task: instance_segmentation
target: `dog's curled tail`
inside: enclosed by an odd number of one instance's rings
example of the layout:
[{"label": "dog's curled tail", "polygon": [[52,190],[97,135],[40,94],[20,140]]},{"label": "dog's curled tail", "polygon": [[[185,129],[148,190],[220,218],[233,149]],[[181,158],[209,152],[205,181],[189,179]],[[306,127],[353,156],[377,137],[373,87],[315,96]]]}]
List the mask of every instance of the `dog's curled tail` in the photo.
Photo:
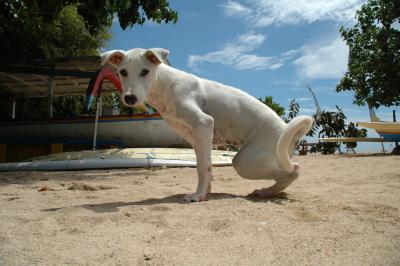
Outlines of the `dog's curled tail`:
[{"label": "dog's curled tail", "polygon": [[311,117],[303,116],[299,116],[291,120],[279,138],[277,145],[276,151],[278,159],[280,162],[284,170],[289,173],[296,172],[299,167],[297,163],[293,163],[290,157],[292,153],[297,146],[299,141],[310,129],[313,123],[313,119]]}]

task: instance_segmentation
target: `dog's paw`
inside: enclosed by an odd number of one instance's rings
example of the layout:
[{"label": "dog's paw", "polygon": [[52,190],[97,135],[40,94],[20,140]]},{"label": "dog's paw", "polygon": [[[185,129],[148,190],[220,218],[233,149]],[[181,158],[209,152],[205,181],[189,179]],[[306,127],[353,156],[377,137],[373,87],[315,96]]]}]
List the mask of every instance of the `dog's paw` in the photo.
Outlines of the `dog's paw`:
[{"label": "dog's paw", "polygon": [[206,195],[203,195],[195,193],[193,194],[189,194],[185,196],[183,200],[186,202],[198,202],[205,201],[206,199]]},{"label": "dog's paw", "polygon": [[275,197],[277,193],[268,189],[256,189],[251,193],[246,196],[249,197],[253,197],[268,198]]}]

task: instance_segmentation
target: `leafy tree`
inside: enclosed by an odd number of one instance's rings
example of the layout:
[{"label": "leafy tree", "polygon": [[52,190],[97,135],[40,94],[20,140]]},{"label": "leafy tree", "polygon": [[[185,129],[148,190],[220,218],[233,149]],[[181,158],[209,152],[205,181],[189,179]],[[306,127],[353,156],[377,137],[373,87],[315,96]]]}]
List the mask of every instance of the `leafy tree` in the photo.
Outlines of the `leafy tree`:
[{"label": "leafy tree", "polygon": [[[320,128],[318,135],[319,138],[333,138],[337,137],[338,138],[342,137],[345,129],[345,121],[346,117],[341,109],[336,105],[337,112],[331,111],[322,111],[314,116],[315,122],[317,127]],[[317,150],[321,150],[322,154],[333,154],[336,150],[340,148],[340,144],[337,142],[319,142],[317,146]]]},{"label": "leafy tree", "polygon": [[293,98],[290,102],[289,106],[289,110],[288,117],[285,119],[287,123],[288,122],[290,121],[294,118],[299,114],[299,111],[300,107],[298,103],[297,103],[295,98]]},{"label": "leafy tree", "polygon": [[165,22],[177,22],[177,13],[169,8],[167,0],[153,0],[149,1],[131,0],[87,0],[83,1],[73,0],[5,0],[0,2],[0,38],[2,42],[0,50],[0,58],[52,58],[62,56],[97,55],[98,48],[102,47],[109,36],[107,32],[111,25],[115,14],[117,14],[122,29],[135,24],[143,24],[147,18],[158,23]]},{"label": "leafy tree", "polygon": [[[48,101],[44,98],[21,98],[23,99],[18,99],[16,107],[16,118],[19,119],[23,118],[30,119],[42,119],[46,117],[48,117]],[[11,110],[11,106],[6,109]]]},{"label": "leafy tree", "polygon": [[398,0],[370,0],[355,14],[358,21],[354,26],[347,28],[341,27],[340,31],[343,38],[346,41],[350,51],[349,56],[348,69],[344,76],[336,88],[338,92],[348,90],[354,91],[355,95],[354,102],[358,105],[365,105],[366,102],[370,107],[400,105],[400,8],[400,4]]},{"label": "leafy tree", "polygon": [[[40,97],[35,98],[18,98],[16,108],[16,119],[33,119],[35,120],[48,118],[48,98]],[[53,98],[53,117],[55,118],[77,116],[85,111],[85,107],[86,101],[84,96],[72,95],[74,96],[61,96]],[[1,98],[0,101],[3,105],[3,107],[0,111],[0,119],[9,119],[10,117],[12,107],[11,104],[11,99]]]},{"label": "leafy tree", "polygon": [[108,24],[99,29],[96,34],[91,34],[85,26],[85,22],[82,17],[78,14],[76,6],[67,6],[62,9],[57,17],[50,23],[44,26],[45,32],[43,38],[39,41],[40,47],[39,45],[40,50],[44,52],[44,57],[49,58],[54,58],[70,56],[74,57],[83,56],[93,56],[99,54],[99,48],[104,46],[111,37],[111,33],[108,33],[109,28]]},{"label": "leafy tree", "polygon": [[[346,117],[342,110],[336,105],[337,111],[322,111],[314,115],[315,124],[312,130],[312,135],[319,130],[318,137],[321,138],[330,138],[353,137],[367,137],[367,129],[358,129],[354,123],[350,122],[347,126],[345,122]],[[340,153],[340,142],[319,142],[317,145],[317,150],[321,151],[322,154],[334,154],[337,149],[338,149]],[[357,142],[343,142],[347,150],[351,149],[354,153],[354,150],[357,146]]]},{"label": "leafy tree", "polygon": [[266,96],[264,99],[260,98],[259,99],[261,102],[268,106],[278,114],[278,116],[283,117],[285,115],[285,111],[284,107],[283,107],[278,103],[274,102],[272,96]]},{"label": "leafy tree", "polygon": [[[344,131],[344,137],[366,137],[367,135],[367,130],[365,129],[358,129],[354,123],[350,122],[350,123]],[[345,142],[343,143],[347,149],[348,150],[350,149],[355,153],[354,149],[357,147],[357,142]]]},{"label": "leafy tree", "polygon": [[[108,33],[109,25],[105,25],[95,34],[91,34],[85,25],[84,19],[78,14],[77,7],[73,5],[65,6],[54,15],[49,18],[41,8],[39,4],[42,1],[30,1],[30,6],[25,6],[23,1],[16,1],[17,5],[24,5],[14,9],[9,13],[2,13],[0,16],[0,37],[2,40],[2,46],[0,49],[0,56],[3,58],[22,58],[26,59],[35,58],[53,58],[69,56],[94,55],[98,55],[98,48],[104,46],[106,42],[112,36]],[[0,4],[1,9],[4,5],[11,4],[7,2]]]},{"label": "leafy tree", "polygon": [[73,117],[83,113],[85,109],[85,97],[80,95],[76,95],[72,96],[68,96],[56,97],[53,100],[53,111],[54,109],[53,115],[55,118],[60,117],[60,118],[65,117]]},{"label": "leafy tree", "polygon": [[146,1],[136,0],[100,0],[96,1],[92,0],[80,1],[76,0],[71,2],[78,3],[78,10],[87,23],[89,29],[93,32],[95,32],[104,25],[111,23],[115,14],[117,14],[120,25],[123,30],[130,26],[131,27],[135,24],[144,24],[146,20],[150,20],[159,24],[163,22],[167,23],[171,22],[176,23],[178,20],[178,16],[177,12],[172,10],[169,6],[168,0],[150,0]]}]

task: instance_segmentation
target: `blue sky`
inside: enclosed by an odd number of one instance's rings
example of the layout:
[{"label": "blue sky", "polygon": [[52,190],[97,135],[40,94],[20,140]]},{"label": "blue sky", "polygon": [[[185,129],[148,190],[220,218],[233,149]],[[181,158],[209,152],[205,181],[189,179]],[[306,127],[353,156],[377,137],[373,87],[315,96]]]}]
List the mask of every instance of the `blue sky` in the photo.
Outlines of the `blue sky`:
[{"label": "blue sky", "polygon": [[[336,104],[343,109],[349,121],[370,121],[367,108],[353,105],[353,93],[336,93],[335,88],[346,68],[348,49],[345,43],[340,39],[339,29],[341,25],[349,26],[354,23],[355,12],[366,1],[356,0],[283,0],[279,1],[269,0],[214,1],[210,0],[201,1],[191,0],[170,0],[170,7],[179,12],[179,20],[177,24],[156,24],[151,22],[123,31],[116,21],[112,28],[113,38],[106,49],[119,49],[126,50],[137,47],[145,48],[158,47],[167,48],[170,52],[170,61],[173,66],[201,77],[218,81],[241,89],[258,98],[271,95],[275,101],[287,108],[290,100],[295,97],[300,105],[302,114],[311,115],[315,113],[315,106],[305,84],[312,86],[322,108],[326,110],[333,110]],[[376,114],[383,120],[391,121],[393,108],[400,117],[399,107],[379,108]],[[360,148],[365,151],[380,150],[380,144],[363,144]],[[376,137],[371,130],[369,136]]]}]

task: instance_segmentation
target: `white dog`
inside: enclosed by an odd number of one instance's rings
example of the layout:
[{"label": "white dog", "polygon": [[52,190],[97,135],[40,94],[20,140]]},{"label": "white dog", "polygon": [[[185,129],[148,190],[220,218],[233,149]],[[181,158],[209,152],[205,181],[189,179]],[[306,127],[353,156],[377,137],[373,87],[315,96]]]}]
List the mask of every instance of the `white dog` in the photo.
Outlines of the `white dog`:
[{"label": "white dog", "polygon": [[117,69],[122,85],[123,92],[121,97],[125,105],[137,107],[147,103],[156,108],[171,127],[194,147],[197,159],[198,184],[196,192],[185,197],[185,201],[203,201],[211,190],[212,171],[211,152],[213,144],[229,144],[239,146],[240,150],[233,160],[233,166],[240,176],[249,179],[273,179],[276,183],[270,187],[255,191],[251,194],[263,197],[271,197],[288,187],[298,176],[298,164],[292,162],[290,158],[299,141],[308,131],[312,125],[313,121],[310,117],[297,117],[287,124],[271,109],[253,97],[238,89],[192,75],[176,69],[170,66],[167,59],[169,51],[159,48],[155,48],[147,50],[138,48],[127,51],[114,50],[102,54],[102,64],[109,63]]}]

